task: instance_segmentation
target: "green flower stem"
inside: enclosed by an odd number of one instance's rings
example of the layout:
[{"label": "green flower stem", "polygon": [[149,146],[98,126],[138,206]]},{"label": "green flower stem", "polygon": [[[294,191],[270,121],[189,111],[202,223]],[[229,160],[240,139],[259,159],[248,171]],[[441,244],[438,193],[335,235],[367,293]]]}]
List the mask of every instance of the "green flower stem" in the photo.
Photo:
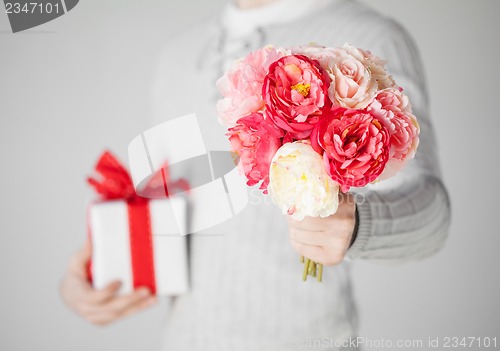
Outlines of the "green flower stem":
[{"label": "green flower stem", "polygon": [[309,267],[308,274],[313,277],[315,276],[315,271],[314,273],[316,264],[314,261],[311,261]]},{"label": "green flower stem", "polygon": [[307,280],[307,276],[309,275],[317,279],[318,282],[322,282],[323,265],[319,263],[317,263],[301,255],[300,258],[300,262],[303,263],[304,267],[303,269],[302,280],[305,281]]},{"label": "green flower stem", "polygon": [[306,258],[305,260],[303,273],[302,277],[303,281],[306,281],[308,273],[310,262],[311,262],[310,259]]},{"label": "green flower stem", "polygon": [[323,281],[322,280],[323,265],[322,264],[318,264],[318,268],[317,281],[319,282]]}]

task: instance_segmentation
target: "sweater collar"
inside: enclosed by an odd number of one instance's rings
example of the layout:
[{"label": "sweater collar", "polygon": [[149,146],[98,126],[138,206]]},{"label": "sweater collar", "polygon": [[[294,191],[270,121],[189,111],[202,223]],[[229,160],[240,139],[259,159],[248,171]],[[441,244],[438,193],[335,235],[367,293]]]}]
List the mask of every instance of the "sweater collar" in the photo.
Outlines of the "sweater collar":
[{"label": "sweater collar", "polygon": [[242,37],[247,35],[252,32],[257,28],[275,24],[283,24],[292,22],[322,9],[337,0],[280,0],[267,5],[250,9],[240,9],[232,0],[227,4],[222,14],[222,25],[231,33],[231,37]]}]

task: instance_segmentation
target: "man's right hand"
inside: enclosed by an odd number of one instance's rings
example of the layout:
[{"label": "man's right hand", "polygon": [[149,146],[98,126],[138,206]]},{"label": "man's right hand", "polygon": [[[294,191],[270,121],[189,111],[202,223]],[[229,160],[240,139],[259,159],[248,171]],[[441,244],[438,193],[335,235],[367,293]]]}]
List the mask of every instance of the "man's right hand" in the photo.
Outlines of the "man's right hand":
[{"label": "man's right hand", "polygon": [[147,288],[142,287],[127,295],[117,295],[121,283],[117,281],[112,282],[102,289],[97,290],[92,287],[87,278],[86,269],[86,265],[91,256],[91,245],[88,238],[83,248],[78,251],[72,256],[66,273],[60,284],[60,293],[64,302],[77,313],[92,323],[98,325],[105,325],[149,307],[155,303],[156,299]]}]

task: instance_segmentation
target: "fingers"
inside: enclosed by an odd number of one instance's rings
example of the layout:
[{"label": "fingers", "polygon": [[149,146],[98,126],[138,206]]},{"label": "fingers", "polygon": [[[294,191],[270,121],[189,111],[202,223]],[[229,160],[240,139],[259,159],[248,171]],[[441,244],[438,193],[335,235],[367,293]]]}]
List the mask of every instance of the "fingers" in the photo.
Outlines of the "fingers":
[{"label": "fingers", "polygon": [[343,260],[345,253],[341,250],[328,250],[323,247],[305,244],[292,240],[292,245],[297,252],[301,255],[312,260],[317,263],[320,263],[326,266],[330,266],[338,264]]},{"label": "fingers", "polygon": [[340,263],[343,259],[346,253],[350,243],[353,229],[354,221],[349,218],[340,218],[333,216],[326,218],[306,218],[302,221],[289,220],[289,227],[290,237],[293,247],[302,255],[314,261],[327,265],[334,265]]},{"label": "fingers", "polygon": [[121,319],[133,314],[137,313],[155,304],[157,298],[151,297],[136,303],[132,305],[126,310],[121,313],[110,311],[103,311],[90,315],[87,319],[92,323],[96,325],[106,325],[111,323],[119,319]]},{"label": "fingers", "polygon": [[77,260],[81,263],[85,263],[89,260],[91,259],[92,251],[92,247],[90,238],[87,237],[82,248],[80,250],[79,249],[75,255]]},{"label": "fingers", "polygon": [[120,281],[114,281],[110,283],[104,288],[99,290],[91,290],[87,297],[87,302],[95,304],[101,304],[106,302],[112,299],[117,293],[122,285]]},{"label": "fingers", "polygon": [[140,288],[128,295],[115,297],[103,305],[95,306],[93,310],[87,311],[87,319],[91,322],[100,325],[107,324],[137,312],[150,306],[156,302],[156,297],[151,295],[151,294],[147,288]]},{"label": "fingers", "polygon": [[92,248],[91,241],[89,237],[87,237],[83,247],[80,252],[81,256],[81,259],[85,261],[89,260],[91,257],[92,252]]},{"label": "fingers", "polygon": [[92,248],[90,238],[87,238],[85,242],[83,247],[80,249],[71,257],[69,267],[70,270],[79,274],[86,274],[85,270],[85,266],[87,262],[91,259],[92,252]]},{"label": "fingers", "polygon": [[[321,232],[317,232],[297,229],[293,227],[289,229],[291,239],[303,244],[307,245],[318,246],[325,248],[336,248],[334,247],[343,248],[349,245],[351,238],[347,230],[325,231]],[[339,229],[344,227],[339,225]]]},{"label": "fingers", "polygon": [[127,295],[119,296],[117,295],[122,284],[118,281],[114,281],[110,283],[102,289],[94,289],[87,279],[86,270],[86,265],[91,257],[92,251],[91,242],[88,237],[83,247],[74,254],[71,258],[68,269],[60,285],[60,292],[64,302],[80,315],[92,323],[99,325],[104,325],[139,311],[150,306],[155,303],[156,299],[147,288],[142,287]]},{"label": "fingers", "polygon": [[132,305],[126,310],[123,312],[122,317],[123,318],[130,315],[134,314],[140,311],[153,305],[157,302],[157,298],[155,296],[151,296],[147,298],[137,302],[136,304]]},{"label": "fingers", "polygon": [[314,261],[315,262],[325,264],[326,260],[325,261],[326,256],[325,251],[322,247],[318,246],[308,245],[297,242],[292,240],[292,245],[295,250],[301,255]]},{"label": "fingers", "polygon": [[327,240],[329,239],[325,233],[321,232],[301,230],[294,227],[290,227],[290,235],[291,239],[299,243],[307,245],[320,246],[324,246],[327,244]]},{"label": "fingers", "polygon": [[314,232],[319,231],[317,232],[323,231],[324,227],[324,223],[323,223],[326,219],[315,217],[306,217],[302,220],[300,221],[294,220],[291,216],[287,216],[288,222],[290,227],[293,228]]},{"label": "fingers", "polygon": [[152,296],[150,292],[147,288],[141,287],[136,290],[128,295],[120,296],[115,298],[109,302],[104,306],[107,309],[120,315],[124,313],[128,309],[135,304],[144,300]]}]

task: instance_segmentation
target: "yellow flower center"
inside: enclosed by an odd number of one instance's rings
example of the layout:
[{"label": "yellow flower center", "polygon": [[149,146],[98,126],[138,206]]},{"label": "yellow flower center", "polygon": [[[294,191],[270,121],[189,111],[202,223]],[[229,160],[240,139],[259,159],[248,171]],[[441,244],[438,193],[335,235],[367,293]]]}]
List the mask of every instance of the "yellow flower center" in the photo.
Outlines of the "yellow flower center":
[{"label": "yellow flower center", "polygon": [[374,119],[373,118],[372,122],[380,131],[382,128],[382,127],[379,121],[378,121]]},{"label": "yellow flower center", "polygon": [[305,97],[306,97],[309,95],[310,87],[311,85],[309,84],[299,83],[292,86],[290,88],[296,91]]}]

